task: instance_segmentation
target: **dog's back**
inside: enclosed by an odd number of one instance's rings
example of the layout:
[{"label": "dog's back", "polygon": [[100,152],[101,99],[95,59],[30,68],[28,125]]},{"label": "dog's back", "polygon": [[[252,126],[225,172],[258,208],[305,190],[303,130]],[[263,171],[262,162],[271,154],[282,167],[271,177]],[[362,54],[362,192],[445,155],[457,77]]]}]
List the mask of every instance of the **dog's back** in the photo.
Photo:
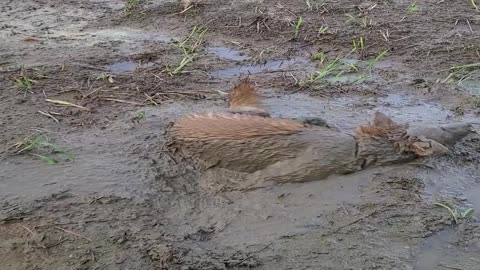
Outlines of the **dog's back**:
[{"label": "dog's back", "polygon": [[177,146],[181,149],[210,164],[214,164],[220,167],[245,172],[253,172],[281,160],[295,157],[298,151],[308,146],[309,142],[300,134],[305,132],[305,127],[303,123],[286,119],[274,119],[251,115],[235,114],[195,114],[179,119],[175,124],[171,132]]}]

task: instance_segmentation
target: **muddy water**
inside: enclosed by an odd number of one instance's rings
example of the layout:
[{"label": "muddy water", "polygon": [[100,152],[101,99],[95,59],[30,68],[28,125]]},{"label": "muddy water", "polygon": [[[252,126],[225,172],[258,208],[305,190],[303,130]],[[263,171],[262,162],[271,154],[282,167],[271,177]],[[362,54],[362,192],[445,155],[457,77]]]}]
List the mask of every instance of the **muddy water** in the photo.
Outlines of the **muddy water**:
[{"label": "muddy water", "polygon": [[142,170],[135,159],[131,159],[127,153],[137,146],[127,144],[127,141],[139,141],[145,136],[128,130],[129,124],[118,123],[116,128],[110,131],[92,130],[71,134],[48,133],[49,137],[54,139],[56,145],[69,150],[74,154],[74,160],[53,166],[48,165],[42,161],[30,156],[20,156],[0,163],[3,181],[0,181],[0,198],[13,199],[35,199],[67,190],[71,190],[76,194],[86,194],[97,193],[101,195],[106,194],[113,194],[123,197],[140,197],[144,191],[141,174]]},{"label": "muddy water", "polygon": [[[465,115],[461,117],[456,117],[448,110],[438,105],[432,104],[414,97],[410,97],[397,94],[392,94],[382,98],[364,98],[359,101],[358,98],[338,98],[329,100],[323,99],[318,99],[304,94],[294,93],[296,94],[269,97],[264,103],[274,116],[281,117],[290,117],[311,116],[324,118],[330,123],[334,124],[341,128],[350,129],[360,124],[364,124],[369,122],[374,111],[379,110],[401,123],[409,123],[413,126],[420,125],[432,125],[466,121],[475,123],[479,122],[478,118],[472,115]],[[445,192],[462,193],[473,184],[476,180],[472,171],[450,164],[450,166],[436,170],[424,177],[432,179],[427,189],[433,193],[442,190]],[[480,192],[471,191],[470,198],[475,201],[474,197],[480,197]],[[439,179],[446,179],[445,182],[435,181]]]},{"label": "muddy water", "polygon": [[[270,98],[265,101],[265,105],[272,111],[274,115],[286,117],[311,116],[323,117],[342,128],[349,129],[356,125],[368,122],[374,110],[380,110],[400,122],[409,122],[413,125],[434,124],[441,124],[459,121],[464,121],[478,123],[478,118],[471,115],[456,117],[448,110],[440,106],[423,101],[415,97],[410,97],[397,94],[392,94],[379,99],[364,98],[359,103],[358,99],[342,98],[331,100],[321,100],[302,94],[294,94]],[[465,198],[467,206],[480,210],[480,187],[478,169],[458,165],[453,161],[446,158],[437,160],[430,164],[433,168],[426,170],[421,170],[416,174],[426,185],[424,193],[427,197],[433,198],[442,194]],[[443,266],[455,267],[461,259],[467,256],[476,257],[474,252],[461,253],[451,244],[455,231],[447,230],[429,238],[425,244],[414,257],[414,270],[433,270]],[[356,189],[351,187],[356,183],[359,187],[380,170],[376,168],[364,173],[364,180],[361,174],[355,174],[342,179],[335,177],[331,178],[332,183],[341,183],[346,186],[342,193],[333,193],[335,198],[322,203],[329,204],[338,204],[342,197],[345,202],[358,196]],[[462,265],[476,266],[475,260],[467,262],[461,261]],[[319,213],[324,206],[318,204],[316,208]],[[357,106],[361,103],[377,106]],[[322,181],[313,185],[323,185]],[[328,191],[336,189],[328,186]],[[316,187],[310,186],[313,192]],[[410,165],[403,165],[405,168]],[[478,213],[474,214],[479,217]]]},{"label": "muddy water", "polygon": [[[230,243],[236,245],[253,245],[261,243],[267,243],[275,239],[301,234],[317,227],[326,225],[329,220],[325,218],[325,214],[342,206],[354,204],[360,201],[361,189],[380,169],[364,171],[355,175],[345,176],[337,176],[319,181],[300,184],[287,184],[250,192],[234,203],[235,207],[242,210],[242,214],[232,221],[226,229],[214,239],[220,244]],[[238,235],[246,236],[239,238]]]},{"label": "muddy water", "polygon": [[452,244],[455,234],[455,230],[451,229],[447,229],[430,238],[424,245],[421,250],[416,256],[417,260],[414,264],[414,270],[426,270],[449,269],[479,269],[478,265],[480,262],[478,259],[478,251],[475,250],[469,251],[460,250]]},{"label": "muddy water", "polygon": [[469,115],[455,118],[453,113],[443,107],[418,100],[417,98],[405,96],[397,94],[392,94],[382,98],[377,98],[367,97],[358,99],[358,97],[352,98],[344,97],[332,99],[318,99],[304,94],[296,93],[295,94],[269,97],[264,103],[271,110],[274,115],[282,117],[288,117],[311,116],[322,117],[343,127],[351,127],[369,121],[374,110],[380,110],[400,122],[419,123],[428,123],[435,124],[439,123],[461,121],[478,122],[477,118]]},{"label": "muddy water", "polygon": [[[347,217],[351,214],[350,206],[358,203],[364,195],[362,189],[371,179],[380,174],[389,175],[391,168],[373,168],[365,171],[345,176],[333,176],[325,180],[298,184],[286,184],[240,194],[226,194],[231,202],[227,205],[210,205],[201,207],[201,215],[193,217],[204,227],[213,227],[217,233],[209,240],[219,247],[243,246],[255,246],[308,233],[314,228],[327,227],[331,217],[326,216],[337,209],[345,209],[341,212]],[[326,118],[330,123],[336,123],[342,128],[349,129],[358,124],[364,124],[369,121],[374,110],[382,110],[400,122],[408,122],[416,118],[416,124],[437,124],[463,120],[453,116],[445,108],[416,99],[396,94],[380,98],[365,98],[360,101],[348,98],[344,98],[328,100],[315,98],[304,94],[278,95],[268,90],[261,93],[266,97],[264,103],[273,116],[284,117],[314,116]],[[445,159],[430,164],[434,168],[415,171],[417,177],[427,185],[422,191],[427,201],[438,195],[464,195],[468,201],[476,207],[480,196],[480,187],[476,183],[476,179],[470,168],[455,165],[452,161]],[[447,231],[443,234],[431,237],[426,245],[420,249],[413,259],[416,269],[436,269],[440,263],[452,264],[455,258],[446,254],[453,254],[448,242],[451,232]],[[191,224],[181,218],[190,212],[179,206],[171,208],[171,214],[180,231],[190,231]],[[155,114],[162,115],[180,113],[191,111],[210,111],[211,108],[196,106],[189,108],[171,106],[166,113],[155,109]],[[400,165],[396,171],[411,170],[412,165]],[[228,226],[215,220],[223,220],[227,217]],[[360,106],[360,102],[372,106]]]},{"label": "muddy water", "polygon": [[459,85],[461,86],[469,93],[475,96],[480,96],[480,80],[466,80],[468,81],[464,81]]},{"label": "muddy water", "polygon": [[119,28],[111,29],[107,28],[103,29],[72,31],[51,31],[48,35],[49,38],[67,38],[70,40],[84,40],[88,42],[98,42],[104,40],[115,41],[119,41],[129,43],[133,43],[164,42],[168,42],[172,40],[172,38],[169,34],[162,32],[152,32],[126,27]]},{"label": "muddy water", "polygon": [[230,48],[224,47],[209,47],[208,49],[207,47],[207,52],[216,56],[222,59],[234,61],[241,61],[249,59],[250,57],[246,55],[246,54]]},{"label": "muddy water", "polygon": [[288,71],[286,70],[302,67],[303,64],[308,63],[308,59],[301,57],[290,58],[292,59],[278,60],[268,60],[261,64],[241,65],[236,66],[220,70],[213,71],[209,73],[210,76],[218,78],[228,78],[235,77],[246,74],[252,74],[272,72],[281,71]]},{"label": "muddy water", "polygon": [[[85,29],[83,24],[68,29],[56,30],[52,29],[47,32],[29,33],[41,41],[42,50],[28,58],[16,54],[18,44],[10,44],[11,37],[5,37],[6,42],[4,48],[7,52],[11,52],[12,59],[16,59],[20,64],[27,65],[37,65],[44,62],[52,63],[61,62],[71,63],[73,60],[80,62],[85,61],[85,56],[91,53],[101,55],[108,51],[110,58],[124,57],[132,53],[137,53],[143,49],[147,44],[165,43],[170,42],[173,38],[171,34],[166,32],[160,32],[148,31],[127,27],[96,29]],[[31,46],[28,44],[21,44],[21,46]],[[74,51],[74,56],[70,53]],[[58,57],[63,55],[66,57]]]},{"label": "muddy water", "polygon": [[[19,157],[0,165],[0,171],[4,172],[0,187],[0,198],[12,200],[20,198],[33,199],[71,189],[76,194],[113,194],[123,197],[140,199],[147,194],[158,196],[158,191],[149,190],[147,181],[153,180],[145,176],[150,165],[142,161],[135,153],[147,152],[149,144],[158,147],[161,135],[155,138],[168,122],[185,113],[197,111],[223,110],[221,106],[207,103],[180,102],[159,107],[145,107],[146,120],[140,124],[132,124],[127,115],[113,123],[105,130],[93,129],[75,133],[50,135],[57,138],[60,145],[68,145],[77,157],[74,162],[50,167],[37,160],[26,157]],[[327,214],[340,208],[346,217],[352,216],[351,206],[361,201],[363,187],[376,175],[389,172],[390,168],[375,168],[345,176],[334,176],[322,181],[297,184],[287,184],[245,193],[231,193],[226,195],[231,202],[227,204],[208,203],[204,205],[198,202],[182,201],[173,203],[167,216],[179,231],[188,233],[199,228],[213,228],[216,232],[208,242],[218,247],[229,247],[264,246],[280,239],[287,239],[301,235],[320,227],[329,227],[330,218]],[[261,93],[266,96],[265,104],[274,116],[290,117],[315,116],[321,117],[346,129],[359,124],[367,123],[375,109],[380,109],[399,121],[418,119],[418,124],[462,120],[453,118],[446,109],[420,100],[394,94],[383,98],[359,98],[320,99],[303,94],[278,95],[268,90]],[[475,179],[464,167],[454,166],[447,160],[444,166],[436,166],[431,170],[426,170],[418,175],[426,184],[426,195],[437,193],[461,194],[466,190],[471,191],[464,194],[472,204],[477,203],[472,198],[478,197],[480,189],[474,185]],[[435,269],[439,264],[454,265],[456,257],[447,254],[454,254],[448,242],[450,236],[446,233],[430,239],[415,257],[415,269]]]}]

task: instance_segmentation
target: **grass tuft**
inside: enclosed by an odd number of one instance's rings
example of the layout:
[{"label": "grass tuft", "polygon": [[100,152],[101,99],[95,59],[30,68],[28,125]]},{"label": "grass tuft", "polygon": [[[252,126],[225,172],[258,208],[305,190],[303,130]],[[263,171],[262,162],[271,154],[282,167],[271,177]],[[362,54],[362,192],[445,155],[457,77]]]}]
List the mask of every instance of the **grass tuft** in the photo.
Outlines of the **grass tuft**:
[{"label": "grass tuft", "polygon": [[304,17],[300,16],[295,23],[294,28],[294,39],[297,39],[299,34],[300,29],[303,25],[303,18]]},{"label": "grass tuft", "polygon": [[114,76],[108,73],[103,73],[99,74],[96,78],[96,80],[107,81],[110,83],[114,83]]},{"label": "grass tuft", "polygon": [[384,50],[382,51],[373,59],[372,59],[367,62],[368,64],[368,68],[371,69],[380,61],[383,59],[386,54],[387,54],[388,50]]},{"label": "grass tuft", "polygon": [[30,93],[34,93],[30,90],[32,90],[33,84],[36,82],[24,75],[23,75],[21,76],[15,80],[15,86],[19,89],[26,92]]},{"label": "grass tuft", "polygon": [[356,53],[362,58],[365,56],[366,52],[366,41],[364,37],[362,36],[360,36],[357,41],[357,39],[352,40],[352,49],[350,53]]},{"label": "grass tuft", "polygon": [[457,208],[453,208],[446,204],[442,203],[434,203],[435,206],[438,206],[443,208],[447,210],[453,219],[456,225],[459,221],[461,219],[468,219],[472,217],[474,212],[474,209],[472,208],[463,209]]},{"label": "grass tuft", "polygon": [[352,83],[356,84],[361,83],[366,80],[377,63],[383,59],[388,52],[388,50],[384,50],[378,53],[374,58],[367,61],[362,61],[349,59],[349,56],[354,52],[360,50],[364,50],[365,46],[364,38],[360,38],[359,40],[353,40],[354,48],[352,51],[342,58],[338,57],[332,60],[328,60],[326,54],[322,52],[317,52],[311,56],[311,61],[318,61],[321,66],[321,68],[312,74],[308,75],[305,79],[301,80],[294,78],[296,86],[304,87],[323,80],[335,83],[335,82]]},{"label": "grass tuft", "polygon": [[406,10],[408,14],[415,14],[418,10],[417,2],[416,1],[412,1],[414,2],[410,3]]},{"label": "grass tuft", "polygon": [[310,57],[312,61],[319,61],[321,65],[322,64],[323,64],[326,59],[326,57],[325,53],[321,52],[318,52],[314,54]]},{"label": "grass tuft", "polygon": [[372,26],[373,26],[374,22],[373,21],[370,17],[366,16],[362,17],[357,17],[350,14],[346,14],[347,18],[346,24],[353,23],[361,27],[366,29]]},{"label": "grass tuft", "polygon": [[318,34],[324,34],[328,32],[326,31],[330,28],[327,26],[322,25],[319,29],[318,32]]},{"label": "grass tuft", "polygon": [[443,83],[454,83],[460,86],[462,85],[462,83],[476,76],[480,73],[480,63],[471,63],[473,64],[457,65],[453,66],[449,69],[450,71],[449,75],[443,81]]},{"label": "grass tuft", "polygon": [[339,58],[337,58],[333,60],[328,60],[323,56],[319,56],[322,58],[321,63],[322,63],[322,67],[318,70],[312,74],[307,77],[306,79],[298,81],[297,84],[301,87],[303,87],[314,83],[322,79],[324,79],[331,76],[336,76],[341,75],[341,71],[340,68],[342,65]]},{"label": "grass tuft", "polygon": [[476,2],[476,0],[470,0],[470,2],[474,9],[478,12],[480,12],[480,10]]},{"label": "grass tuft", "polygon": [[182,51],[183,56],[181,60],[176,67],[176,68],[169,72],[171,76],[182,73],[183,70],[186,66],[194,61],[197,55],[198,50],[204,41],[205,35],[208,29],[200,27],[194,26],[191,32],[192,33],[176,46]]},{"label": "grass tuft", "polygon": [[18,155],[23,154],[28,154],[32,156],[36,157],[50,165],[54,165],[60,163],[59,159],[52,157],[55,155],[59,155],[63,157],[63,160],[68,161],[73,160],[74,156],[67,151],[58,147],[50,142],[46,136],[35,133],[26,137],[20,141],[14,144],[14,154]]},{"label": "grass tuft", "polygon": [[480,97],[471,97],[467,99],[468,103],[477,108],[479,108],[480,106]]},{"label": "grass tuft", "polygon": [[124,8],[124,13],[128,15],[133,13],[135,11],[139,9],[141,2],[141,0],[126,0]]},{"label": "grass tuft", "polygon": [[146,115],[145,111],[138,111],[134,113],[133,113],[130,119],[133,123],[138,123],[145,120],[146,119]]}]

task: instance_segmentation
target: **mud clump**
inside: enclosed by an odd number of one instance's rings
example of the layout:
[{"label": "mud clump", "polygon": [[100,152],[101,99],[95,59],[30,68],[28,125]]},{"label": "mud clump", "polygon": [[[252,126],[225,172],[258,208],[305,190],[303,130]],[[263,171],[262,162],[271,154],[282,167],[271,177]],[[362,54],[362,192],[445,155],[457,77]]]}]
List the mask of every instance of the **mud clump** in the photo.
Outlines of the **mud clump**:
[{"label": "mud clump", "polygon": [[172,269],[176,261],[175,254],[176,256],[176,251],[171,247],[164,244],[158,244],[160,245],[156,245],[150,249],[148,254],[150,257],[155,263],[155,267],[162,270],[165,269]]}]

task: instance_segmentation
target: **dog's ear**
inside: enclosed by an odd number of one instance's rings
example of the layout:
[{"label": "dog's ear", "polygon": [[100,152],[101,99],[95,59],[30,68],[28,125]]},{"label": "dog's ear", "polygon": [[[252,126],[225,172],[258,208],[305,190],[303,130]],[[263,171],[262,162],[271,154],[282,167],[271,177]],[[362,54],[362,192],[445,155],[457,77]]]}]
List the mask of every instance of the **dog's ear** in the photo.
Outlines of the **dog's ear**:
[{"label": "dog's ear", "polygon": [[229,97],[229,108],[251,107],[260,108],[259,102],[259,98],[257,94],[255,89],[249,79],[243,79],[239,84],[235,86]]},{"label": "dog's ear", "polygon": [[378,111],[374,113],[373,120],[373,125],[379,127],[389,127],[398,126],[399,124],[395,122],[390,118],[383,113]]},{"label": "dog's ear", "polygon": [[244,114],[257,115],[267,117],[270,115],[266,110],[262,108],[261,104],[260,99],[255,89],[252,84],[248,79],[244,79],[234,88],[229,97],[229,112],[233,113]]}]

